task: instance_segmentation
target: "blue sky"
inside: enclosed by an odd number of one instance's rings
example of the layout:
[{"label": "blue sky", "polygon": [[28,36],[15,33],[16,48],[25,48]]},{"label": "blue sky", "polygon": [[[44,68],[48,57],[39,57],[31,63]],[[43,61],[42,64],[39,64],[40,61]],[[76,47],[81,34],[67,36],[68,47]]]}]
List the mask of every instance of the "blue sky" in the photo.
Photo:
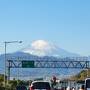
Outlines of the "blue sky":
[{"label": "blue sky", "polygon": [[20,49],[29,45],[34,40],[42,39],[45,40],[52,42],[56,44],[60,47],[67,50],[68,51],[81,54],[82,55],[90,55],[90,0],[0,0],[0,53],[4,53],[4,43],[2,42],[6,41],[21,40],[24,42],[21,45],[17,44],[12,44],[7,46],[8,48],[8,52],[10,51],[12,52],[16,50]]}]

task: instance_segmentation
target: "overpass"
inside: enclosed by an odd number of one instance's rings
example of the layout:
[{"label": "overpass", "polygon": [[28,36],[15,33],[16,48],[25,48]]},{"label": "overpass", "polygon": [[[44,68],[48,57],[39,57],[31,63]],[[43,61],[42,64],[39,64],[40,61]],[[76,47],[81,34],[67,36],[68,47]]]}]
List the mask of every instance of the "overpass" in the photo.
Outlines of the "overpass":
[{"label": "overpass", "polygon": [[11,57],[7,59],[7,75],[9,80],[10,76],[10,69],[13,68],[68,68],[83,69],[88,69],[86,70],[90,69],[90,61],[88,57],[72,57],[58,58],[51,58],[43,57],[45,58],[41,57],[39,57],[35,58],[37,57],[32,58],[26,57]]}]

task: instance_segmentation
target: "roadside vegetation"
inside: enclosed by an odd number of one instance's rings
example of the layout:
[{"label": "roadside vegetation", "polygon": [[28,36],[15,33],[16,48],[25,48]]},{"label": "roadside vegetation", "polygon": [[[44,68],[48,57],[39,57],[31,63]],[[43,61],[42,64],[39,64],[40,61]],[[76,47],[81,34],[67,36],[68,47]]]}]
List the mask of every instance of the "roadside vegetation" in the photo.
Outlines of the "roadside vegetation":
[{"label": "roadside vegetation", "polygon": [[21,85],[29,86],[29,85],[32,81],[31,80],[29,81],[17,80],[13,79],[15,80],[11,80],[7,83],[9,84],[6,84],[6,88],[5,89],[4,80],[4,75],[2,74],[0,74],[0,90],[16,90],[16,86]]},{"label": "roadside vegetation", "polygon": [[72,80],[79,81],[83,81],[88,77],[90,77],[90,69],[88,70],[83,70],[79,73],[76,75],[71,77],[70,79]]}]

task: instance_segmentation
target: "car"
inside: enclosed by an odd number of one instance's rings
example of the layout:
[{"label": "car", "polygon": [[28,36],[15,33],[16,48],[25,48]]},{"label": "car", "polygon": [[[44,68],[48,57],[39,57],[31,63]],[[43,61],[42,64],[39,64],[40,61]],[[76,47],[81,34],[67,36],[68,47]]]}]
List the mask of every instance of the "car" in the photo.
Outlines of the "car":
[{"label": "car", "polygon": [[23,85],[20,85],[16,87],[16,90],[27,90],[27,87]]},{"label": "car", "polygon": [[90,90],[90,78],[89,77],[85,79],[85,88],[86,90]]},{"label": "car", "polygon": [[49,82],[45,81],[33,81],[30,86],[30,89],[28,90],[51,90],[51,87]]}]

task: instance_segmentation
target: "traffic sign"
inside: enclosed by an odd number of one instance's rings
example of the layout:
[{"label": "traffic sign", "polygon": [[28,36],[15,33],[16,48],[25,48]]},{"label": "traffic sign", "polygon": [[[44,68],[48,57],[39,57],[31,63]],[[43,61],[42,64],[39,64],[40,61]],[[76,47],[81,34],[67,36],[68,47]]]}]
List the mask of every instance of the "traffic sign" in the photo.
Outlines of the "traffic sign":
[{"label": "traffic sign", "polygon": [[22,68],[34,68],[35,66],[34,65],[34,61],[22,61]]}]

